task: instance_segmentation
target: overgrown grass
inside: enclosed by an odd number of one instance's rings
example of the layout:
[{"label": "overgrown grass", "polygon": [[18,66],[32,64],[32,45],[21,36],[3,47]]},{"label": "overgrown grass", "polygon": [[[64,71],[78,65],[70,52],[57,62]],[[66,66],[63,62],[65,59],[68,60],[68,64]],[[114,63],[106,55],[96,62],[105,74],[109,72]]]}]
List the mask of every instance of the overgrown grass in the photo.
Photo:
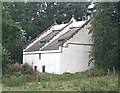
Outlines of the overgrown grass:
[{"label": "overgrown grass", "polygon": [[[56,74],[44,73],[40,73],[24,74],[15,73],[15,75],[9,75],[9,74],[3,77],[3,90],[9,91],[9,90],[13,91],[18,90],[16,91],[22,90],[31,91],[35,91],[46,90],[44,91],[51,90],[61,90],[70,91],[74,90],[79,91],[92,91],[90,90],[97,91],[116,91],[118,88],[118,81],[117,72],[115,76],[111,71],[111,74],[109,75],[106,73],[108,72],[101,69],[97,70],[99,69],[94,68],[89,71],[82,72],[78,72],[73,74],[69,73],[65,73],[61,75]],[[38,76],[37,78],[35,77]]]},{"label": "overgrown grass", "polygon": [[35,78],[36,74],[36,72],[35,74],[32,68],[32,67],[27,64],[22,65],[22,66],[18,64],[11,64],[13,65],[9,65],[9,69],[7,73],[5,74],[3,74],[2,78],[2,82],[5,86],[10,87],[18,86],[22,85],[27,82],[35,81],[36,76]]},{"label": "overgrown grass", "polygon": [[3,80],[2,80],[4,85],[8,86],[9,87],[13,87],[22,85],[26,82],[26,78],[25,77],[21,75],[22,76],[18,76],[12,75],[13,76],[3,78]]},{"label": "overgrown grass", "polygon": [[2,84],[0,84],[0,93],[1,93],[2,89]]},{"label": "overgrown grass", "polygon": [[82,72],[71,73],[73,74],[69,73],[64,73],[61,75],[57,74],[45,73],[40,73],[40,74],[42,77],[44,81],[47,81],[54,80],[52,81],[57,80],[64,80],[64,81],[72,79],[79,79],[91,77],[104,76],[108,75],[107,74],[107,71],[102,70],[104,69],[99,69],[99,70],[96,68],[92,69],[88,71]]},{"label": "overgrown grass", "polygon": [[71,90],[80,91],[117,91],[118,89],[118,76],[116,75],[112,75],[110,76],[95,77],[91,78],[92,77],[87,78],[71,79],[72,80],[63,81],[59,80],[61,81],[54,81],[52,80],[48,82],[49,81],[44,81],[33,83],[28,83],[22,86],[16,87],[5,87],[3,84],[3,90],[8,91],[24,90],[25,92],[25,90],[28,91],[45,91],[43,90],[48,91],[46,90],[50,91],[52,90],[52,91],[56,90],[61,91],[61,90],[68,91],[73,91]]},{"label": "overgrown grass", "polygon": [[41,73],[41,75],[44,81],[53,81],[51,80],[55,81],[54,80],[62,81],[60,80],[64,81],[72,79],[76,79],[86,77],[89,75],[85,72],[80,72],[82,73],[79,72],[77,73],[73,73],[75,74],[68,73],[60,75],[56,74],[45,73]]}]

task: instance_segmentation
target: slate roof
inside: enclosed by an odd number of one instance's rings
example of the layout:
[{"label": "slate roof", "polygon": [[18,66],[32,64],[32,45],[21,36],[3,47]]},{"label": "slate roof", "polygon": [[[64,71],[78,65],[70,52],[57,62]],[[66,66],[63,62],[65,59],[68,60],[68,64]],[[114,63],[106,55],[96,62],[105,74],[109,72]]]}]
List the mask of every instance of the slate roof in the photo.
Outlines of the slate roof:
[{"label": "slate roof", "polygon": [[43,46],[51,39],[60,31],[54,31],[52,32],[46,36],[44,37],[33,45],[27,49],[26,48],[25,52],[36,51],[37,51]]},{"label": "slate roof", "polygon": [[[59,46],[62,46],[65,42],[71,38],[79,31],[80,31],[80,29],[84,27],[90,20],[87,20],[84,24],[82,21],[82,26],[78,21],[78,24],[80,24],[80,27],[74,27],[70,28],[70,30],[65,33],[57,38],[57,39],[52,42],[45,47],[42,47],[48,42],[61,31],[68,25],[63,26],[64,27],[60,30],[57,30],[53,31],[49,34],[44,37],[38,41],[33,45],[24,51],[24,52],[39,51],[40,49],[41,48],[42,48],[41,51],[51,50],[55,50],[59,49]],[[71,24],[71,21],[70,23],[67,25]]]},{"label": "slate roof", "polygon": [[42,49],[41,50],[41,51],[52,50],[58,50],[60,45],[61,47],[65,42],[71,38],[76,34],[77,34],[78,31],[80,31],[80,29],[84,27],[86,25],[87,25],[90,20],[86,21],[82,26],[78,27],[74,27],[72,28],[61,36],[52,42],[48,45]]},{"label": "slate roof", "polygon": [[76,29],[72,29],[68,31],[64,34],[51,43],[40,51],[51,50],[55,50],[59,49],[59,46],[62,46],[64,42],[66,42],[69,38],[69,37],[75,33],[78,28]]},{"label": "slate roof", "polygon": [[[72,21],[67,24],[53,25],[53,28],[52,32],[44,37],[38,41],[33,45],[29,47],[29,48],[24,50],[24,52],[30,52],[35,51],[39,51],[39,49],[52,39],[52,38],[60,32],[66,27],[72,23]],[[52,26],[50,26],[49,29],[46,30],[36,38],[33,40],[32,41],[31,43],[35,41],[34,40],[35,40],[39,37],[45,32],[47,32],[47,30],[49,30]],[[25,49],[27,47],[26,45]]]}]

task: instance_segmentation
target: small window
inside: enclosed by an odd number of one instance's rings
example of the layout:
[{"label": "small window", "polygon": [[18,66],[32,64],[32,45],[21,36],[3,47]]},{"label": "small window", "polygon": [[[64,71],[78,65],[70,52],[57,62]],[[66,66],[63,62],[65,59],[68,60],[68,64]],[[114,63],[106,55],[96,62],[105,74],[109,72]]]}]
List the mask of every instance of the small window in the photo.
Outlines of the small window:
[{"label": "small window", "polygon": [[58,42],[62,42],[66,39],[59,39]]},{"label": "small window", "polygon": [[41,58],[41,53],[39,53],[39,61]]},{"label": "small window", "polygon": [[58,31],[62,31],[60,30],[52,30],[52,32]]},{"label": "small window", "polygon": [[40,43],[46,43],[46,41],[40,41]]}]

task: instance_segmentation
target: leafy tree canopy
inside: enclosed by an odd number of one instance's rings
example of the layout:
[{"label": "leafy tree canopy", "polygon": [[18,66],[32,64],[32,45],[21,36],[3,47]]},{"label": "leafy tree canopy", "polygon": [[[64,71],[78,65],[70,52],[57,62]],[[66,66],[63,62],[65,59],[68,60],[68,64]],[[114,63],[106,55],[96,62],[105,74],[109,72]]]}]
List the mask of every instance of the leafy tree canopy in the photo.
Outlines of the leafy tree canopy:
[{"label": "leafy tree canopy", "polygon": [[91,57],[92,55],[92,60],[95,60],[96,65],[99,67],[106,69],[112,69],[114,67],[118,68],[118,29],[119,19],[118,15],[120,15],[120,13],[118,11],[118,7],[120,7],[120,4],[118,3],[107,3],[103,2],[105,3],[98,3],[95,15],[93,17],[91,30],[92,32],[92,41],[94,44],[93,48],[92,46],[92,50]]}]

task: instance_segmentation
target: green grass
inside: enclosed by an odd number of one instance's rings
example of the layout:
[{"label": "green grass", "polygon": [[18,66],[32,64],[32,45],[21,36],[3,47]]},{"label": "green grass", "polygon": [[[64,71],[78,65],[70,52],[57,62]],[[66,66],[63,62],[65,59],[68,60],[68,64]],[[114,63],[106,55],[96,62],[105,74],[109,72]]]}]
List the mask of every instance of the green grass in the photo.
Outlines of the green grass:
[{"label": "green grass", "polygon": [[[84,75],[76,74],[76,76],[71,74],[66,74],[71,78],[67,79],[62,79],[64,80],[60,79],[59,81],[59,78],[65,78],[64,73],[63,75],[49,74],[45,74],[44,72],[44,76],[46,76],[48,80],[43,81],[34,83],[27,83],[21,86],[15,87],[7,87],[3,85],[3,92],[4,90],[7,91],[52,91],[50,90],[55,91],[53,90],[62,91],[60,90],[65,91],[73,91],[71,90],[78,91],[117,91],[118,89],[118,77],[117,75],[113,76],[115,75],[107,76],[96,77],[92,77],[80,78],[82,77],[85,75],[83,74]],[[80,76],[81,76],[81,77],[77,77]],[[50,78],[52,79],[49,79]]]},{"label": "green grass", "polygon": [[59,80],[63,80],[61,81],[65,80],[63,81],[73,79],[78,79],[79,77],[79,79],[84,77],[88,77],[87,73],[85,72],[77,72],[79,73],[69,74],[71,73],[66,74],[58,75],[60,74],[55,74],[45,73],[41,73],[42,78],[43,76],[44,81],[51,81],[54,80],[52,81]]},{"label": "green grass", "polygon": [[[56,80],[67,80],[74,79],[78,79],[82,78],[80,79],[85,78],[91,77],[102,76],[106,76],[107,74],[107,72],[102,69],[97,70],[99,69],[98,68],[94,68],[89,71],[88,70],[84,72],[80,72],[72,73],[73,74],[69,73],[65,73],[61,75],[57,74],[45,73],[40,73],[40,77],[41,75],[45,82],[46,79],[46,81],[53,80],[53,81]],[[113,74],[112,72],[111,74]]]}]

